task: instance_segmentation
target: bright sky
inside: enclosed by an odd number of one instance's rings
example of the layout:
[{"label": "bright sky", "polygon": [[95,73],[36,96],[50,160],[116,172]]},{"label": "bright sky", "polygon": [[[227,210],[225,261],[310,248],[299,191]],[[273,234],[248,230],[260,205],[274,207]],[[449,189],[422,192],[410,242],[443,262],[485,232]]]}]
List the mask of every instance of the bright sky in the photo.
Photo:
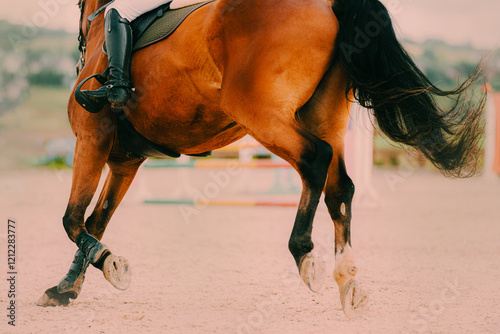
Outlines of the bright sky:
[{"label": "bright sky", "polygon": [[[382,0],[392,14],[398,25],[400,36],[419,41],[429,38],[441,39],[451,44],[458,44],[471,43],[477,47],[489,49],[500,47],[500,0]],[[62,28],[73,32],[77,31],[79,11],[76,5],[77,0],[0,0],[0,19],[6,19],[12,22],[28,25],[42,26],[49,28]]]}]

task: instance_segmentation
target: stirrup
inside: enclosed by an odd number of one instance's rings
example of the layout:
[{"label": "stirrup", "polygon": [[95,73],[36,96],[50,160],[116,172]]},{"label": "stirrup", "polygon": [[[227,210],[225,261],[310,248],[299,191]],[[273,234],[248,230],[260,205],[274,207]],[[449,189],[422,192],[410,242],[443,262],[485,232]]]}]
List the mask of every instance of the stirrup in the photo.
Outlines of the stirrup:
[{"label": "stirrup", "polygon": [[97,113],[101,111],[104,106],[108,103],[107,93],[101,96],[97,95],[95,96],[89,97],[89,93],[96,91],[84,90],[82,92],[81,87],[89,80],[94,78],[104,86],[108,80],[107,77],[109,73],[109,67],[101,74],[95,74],[88,77],[81,82],[75,89],[74,96],[75,94],[75,99],[83,108],[92,113]]}]

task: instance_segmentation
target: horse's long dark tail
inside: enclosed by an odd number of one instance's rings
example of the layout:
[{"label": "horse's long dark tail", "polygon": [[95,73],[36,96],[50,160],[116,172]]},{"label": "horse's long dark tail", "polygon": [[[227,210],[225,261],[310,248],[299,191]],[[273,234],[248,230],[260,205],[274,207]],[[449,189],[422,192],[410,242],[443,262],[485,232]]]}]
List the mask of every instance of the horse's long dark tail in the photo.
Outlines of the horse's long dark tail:
[{"label": "horse's long dark tail", "polygon": [[[478,144],[482,130],[481,118],[485,103],[485,94],[474,100],[471,91],[476,83],[482,79],[480,66],[456,90],[444,91],[436,87],[419,69],[398,41],[387,9],[377,0],[334,0],[332,7],[339,21],[340,29],[337,40],[338,56],[346,69],[348,78],[347,92],[353,90],[355,99],[363,106],[372,109],[380,129],[392,140],[411,146],[421,151],[430,161],[447,175],[461,177],[472,175],[477,162]],[[454,98],[454,105],[448,110],[443,110],[435,101],[436,96]]]}]

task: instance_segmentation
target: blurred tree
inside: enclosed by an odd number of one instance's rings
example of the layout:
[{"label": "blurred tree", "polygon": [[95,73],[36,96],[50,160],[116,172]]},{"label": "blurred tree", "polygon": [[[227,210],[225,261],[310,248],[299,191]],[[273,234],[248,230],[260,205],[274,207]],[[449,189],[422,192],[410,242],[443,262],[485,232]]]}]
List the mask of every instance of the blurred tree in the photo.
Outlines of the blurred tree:
[{"label": "blurred tree", "polygon": [[44,68],[40,71],[36,73],[32,73],[28,74],[28,80],[31,85],[52,86],[59,87],[63,86],[64,79],[64,75],[53,70]]},{"label": "blurred tree", "polygon": [[8,53],[0,49],[0,115],[5,112],[10,110],[25,101],[29,93],[29,85],[26,74],[27,72],[26,68],[27,63],[25,55],[22,53]]}]

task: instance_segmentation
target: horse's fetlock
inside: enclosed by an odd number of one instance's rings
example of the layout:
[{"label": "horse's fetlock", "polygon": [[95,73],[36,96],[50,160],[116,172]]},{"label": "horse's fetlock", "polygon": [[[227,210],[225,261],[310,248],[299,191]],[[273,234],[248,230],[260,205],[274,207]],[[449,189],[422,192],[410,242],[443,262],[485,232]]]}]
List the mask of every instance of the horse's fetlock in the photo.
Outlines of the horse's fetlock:
[{"label": "horse's fetlock", "polygon": [[350,266],[348,270],[349,270],[349,274],[353,276],[355,276],[357,274],[357,270],[358,270],[356,266]]},{"label": "horse's fetlock", "polygon": [[289,249],[293,256],[297,259],[301,258],[302,257],[312,251],[314,245],[311,239],[306,237],[302,237],[298,238],[291,238],[289,242]]},{"label": "horse's fetlock", "polygon": [[71,217],[65,215],[62,220],[63,220],[63,226],[68,236],[73,242],[75,241],[77,236],[78,236],[78,232],[76,232],[74,220],[70,218]]},{"label": "horse's fetlock", "polygon": [[337,283],[342,282],[344,282],[356,276],[358,270],[356,266],[351,264],[352,265],[349,265],[338,267],[334,270],[334,277]]}]

